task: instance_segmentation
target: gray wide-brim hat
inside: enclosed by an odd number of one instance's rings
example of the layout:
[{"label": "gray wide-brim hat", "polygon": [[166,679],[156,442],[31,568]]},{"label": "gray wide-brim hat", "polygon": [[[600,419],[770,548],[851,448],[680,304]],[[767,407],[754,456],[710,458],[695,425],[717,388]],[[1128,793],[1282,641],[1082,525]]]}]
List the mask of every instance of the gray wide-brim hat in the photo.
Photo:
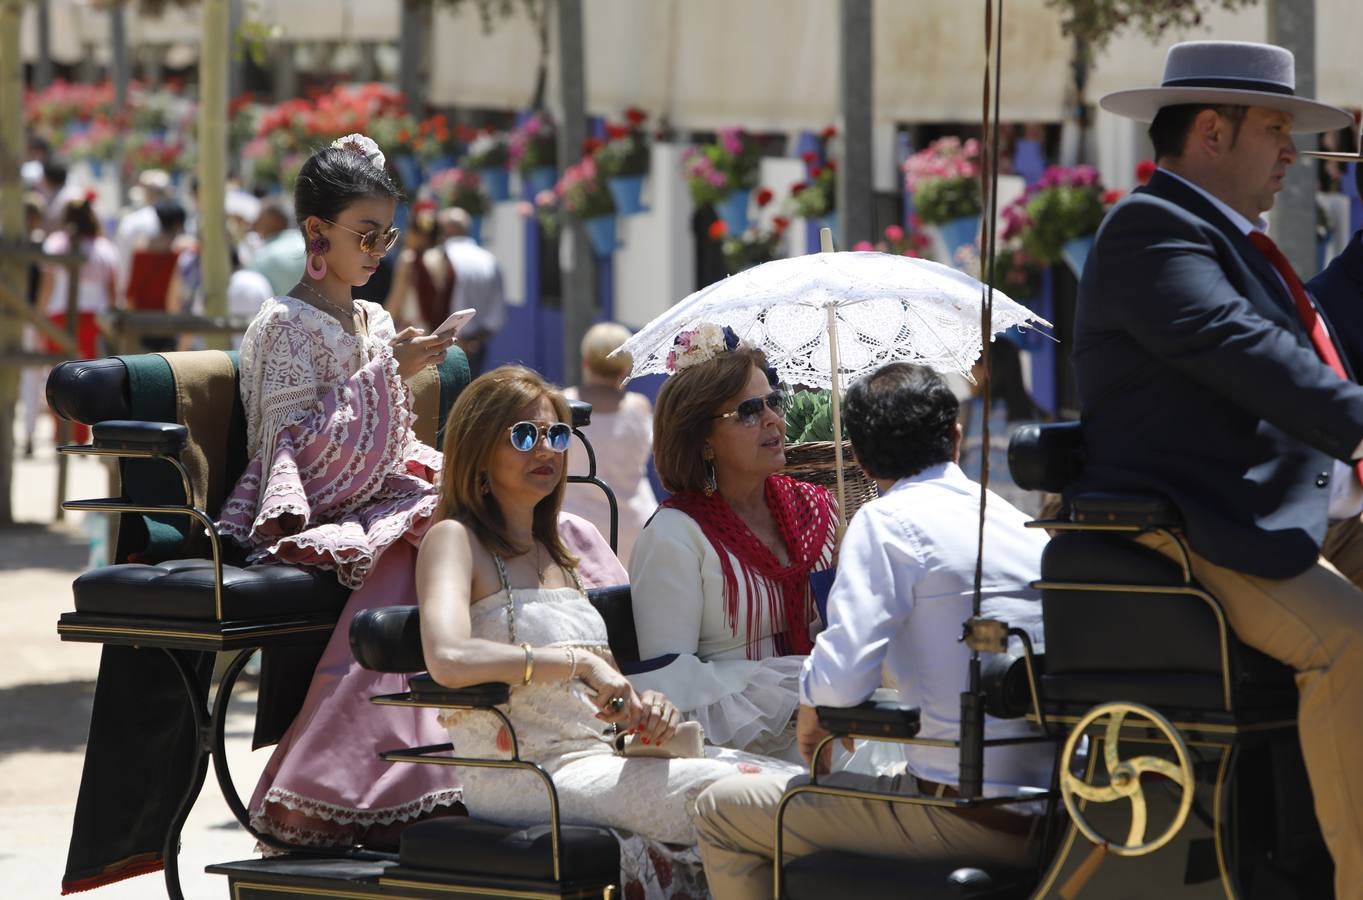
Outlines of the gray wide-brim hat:
[{"label": "gray wide-brim hat", "polygon": [[1300,155],[1321,159],[1348,162],[1363,163],[1363,132],[1360,132],[1358,145],[1360,149],[1356,152],[1318,151],[1301,151]]},{"label": "gray wide-brim hat", "polygon": [[1269,44],[1226,41],[1192,41],[1172,45],[1166,57],[1163,80],[1160,87],[1117,91],[1101,98],[1100,106],[1111,113],[1149,123],[1161,108],[1174,105],[1199,104],[1258,106],[1288,112],[1293,115],[1292,133],[1317,133],[1351,126],[1354,118],[1347,111],[1331,105],[1296,96],[1294,58],[1289,50]]}]

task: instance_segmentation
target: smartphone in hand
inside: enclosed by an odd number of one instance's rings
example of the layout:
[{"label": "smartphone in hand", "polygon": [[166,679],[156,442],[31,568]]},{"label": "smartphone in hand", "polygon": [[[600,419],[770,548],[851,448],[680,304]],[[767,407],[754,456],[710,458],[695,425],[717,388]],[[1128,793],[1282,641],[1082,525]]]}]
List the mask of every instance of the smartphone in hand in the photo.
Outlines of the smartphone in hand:
[{"label": "smartphone in hand", "polygon": [[459,333],[476,314],[476,309],[469,308],[455,311],[431,333],[452,338],[457,337]]}]

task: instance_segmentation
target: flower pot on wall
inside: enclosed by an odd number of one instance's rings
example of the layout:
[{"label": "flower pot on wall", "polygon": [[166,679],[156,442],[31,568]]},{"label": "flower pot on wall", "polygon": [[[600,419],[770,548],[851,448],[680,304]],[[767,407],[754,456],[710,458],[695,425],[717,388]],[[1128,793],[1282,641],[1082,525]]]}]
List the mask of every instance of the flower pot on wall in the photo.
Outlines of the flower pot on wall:
[{"label": "flower pot on wall", "polygon": [[422,177],[420,165],[415,156],[408,154],[403,154],[394,157],[393,162],[402,183],[401,187],[407,194],[414,194],[422,183]]},{"label": "flower pot on wall", "polygon": [[626,176],[612,176],[607,178],[607,183],[619,215],[632,215],[645,211],[641,200],[644,175],[628,175]]},{"label": "flower pot on wall", "polygon": [[969,215],[943,222],[936,226],[942,239],[947,256],[947,264],[959,267],[961,264],[958,255],[962,248],[974,247],[980,224],[980,215]]},{"label": "flower pot on wall", "polygon": [[583,224],[587,233],[594,255],[598,257],[609,257],[618,245],[617,234],[617,224],[615,215],[607,215],[584,220]]},{"label": "flower pot on wall", "polygon": [[739,189],[730,192],[727,196],[715,204],[715,210],[720,219],[724,222],[729,234],[734,235],[741,235],[748,227],[748,211],[751,191],[746,189]]},{"label": "flower pot on wall", "polygon": [[557,181],[557,169],[552,166],[540,166],[522,172],[522,180],[528,192],[528,197],[532,199],[541,192],[552,189]]},{"label": "flower pot on wall", "polygon": [[1082,237],[1069,240],[1062,245],[1062,258],[1073,273],[1076,279],[1081,277],[1086,260],[1094,244],[1095,237],[1091,234]]},{"label": "flower pot on wall", "polygon": [[482,180],[492,202],[502,202],[510,199],[510,171],[504,167],[492,167],[478,170],[478,173]]}]

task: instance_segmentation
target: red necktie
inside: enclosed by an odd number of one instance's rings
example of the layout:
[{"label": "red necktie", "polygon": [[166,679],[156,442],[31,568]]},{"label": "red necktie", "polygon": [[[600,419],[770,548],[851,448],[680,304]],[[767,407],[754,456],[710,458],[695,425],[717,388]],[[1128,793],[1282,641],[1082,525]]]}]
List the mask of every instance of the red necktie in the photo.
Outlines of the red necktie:
[{"label": "red necktie", "polygon": [[[1278,247],[1266,234],[1252,230],[1247,237],[1268,260],[1284,280],[1295,303],[1299,318],[1321,360],[1343,380],[1349,380],[1338,352],[1305,288],[1288,260]],[[1357,479],[1363,484],[1363,459],[1352,463]]]}]

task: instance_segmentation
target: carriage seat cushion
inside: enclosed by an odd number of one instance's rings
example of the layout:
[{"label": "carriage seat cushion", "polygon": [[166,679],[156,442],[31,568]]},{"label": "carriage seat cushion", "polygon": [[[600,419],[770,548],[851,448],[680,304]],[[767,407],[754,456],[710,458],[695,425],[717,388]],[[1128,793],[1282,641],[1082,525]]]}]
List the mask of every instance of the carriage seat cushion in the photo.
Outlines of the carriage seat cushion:
[{"label": "carriage seat cushion", "polygon": [[[553,870],[550,829],[547,824],[528,827],[504,826],[466,817],[447,817],[416,823],[404,830],[401,837],[400,863],[406,867],[462,874],[553,881]],[[620,865],[618,840],[604,828],[581,826],[562,826],[560,850],[561,881],[617,876]]]},{"label": "carriage seat cushion", "polygon": [[1028,897],[1037,880],[1036,869],[987,864],[976,860],[902,860],[865,856],[837,851],[820,851],[790,862],[785,869],[785,896],[790,900],[823,900],[828,897],[859,898],[911,897],[915,900],[959,900],[963,898],[990,898],[994,900]]},{"label": "carriage seat cushion", "polygon": [[[210,559],[184,559],[155,564],[119,564],[91,570],[76,578],[73,588],[76,609],[79,613],[154,618],[216,620],[213,565]],[[349,593],[330,573],[277,564],[262,564],[243,567],[223,565],[222,619],[226,621],[266,618],[302,613],[336,612],[343,606]]]},{"label": "carriage seat cushion", "polygon": [[[1047,700],[1082,704],[1116,696],[1164,708],[1219,710],[1224,704],[1218,622],[1215,610],[1199,597],[1178,593],[1043,589],[1043,615],[1046,638],[1046,661],[1042,692]],[[1125,536],[1095,533],[1070,533],[1053,538],[1042,553],[1042,581],[1185,587],[1180,564]],[[1240,642],[1228,628],[1227,654],[1236,707],[1274,707],[1296,703],[1291,669]]]}]

